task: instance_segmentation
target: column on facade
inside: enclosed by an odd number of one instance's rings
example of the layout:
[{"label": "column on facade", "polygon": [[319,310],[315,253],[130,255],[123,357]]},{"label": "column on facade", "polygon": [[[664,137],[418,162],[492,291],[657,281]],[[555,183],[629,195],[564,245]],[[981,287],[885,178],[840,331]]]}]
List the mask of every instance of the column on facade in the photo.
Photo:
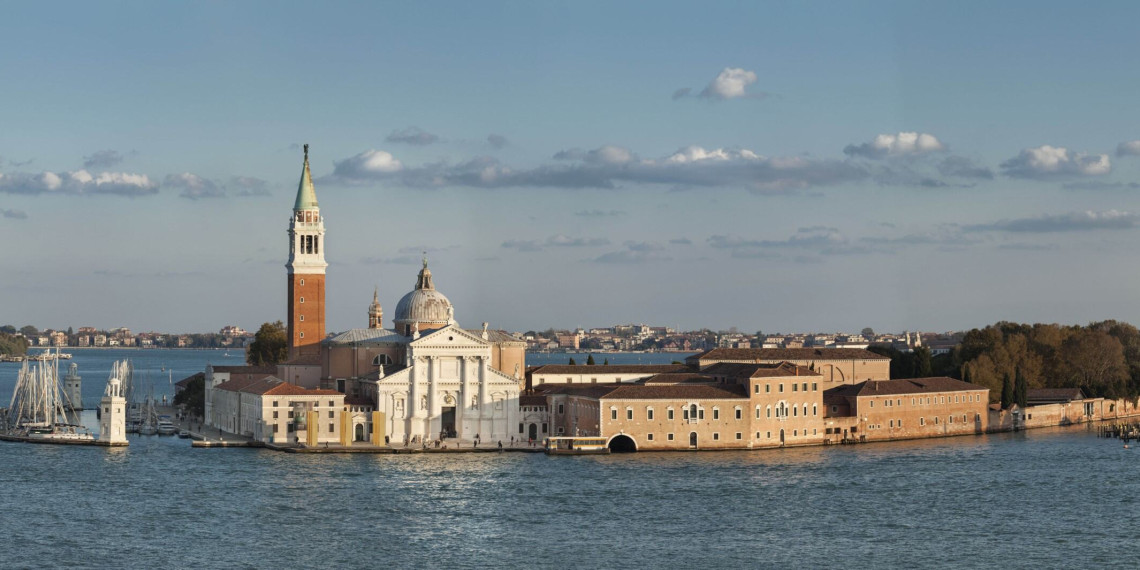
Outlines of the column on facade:
[{"label": "column on facade", "polygon": [[467,384],[470,377],[469,369],[470,357],[465,355],[460,361],[460,365],[458,401],[456,402],[455,411],[456,414],[455,427],[458,438],[463,439],[467,436],[464,423],[466,419],[470,396]]},{"label": "column on facade", "polygon": [[437,438],[441,428],[437,423],[442,423],[435,419],[440,417],[438,410],[440,409],[438,392],[439,360],[438,356],[428,356],[427,361],[428,367],[427,371],[428,381],[428,402],[427,417],[424,423],[425,434],[431,439]]},{"label": "column on facade", "polygon": [[492,418],[494,411],[493,407],[488,399],[486,369],[488,365],[486,358],[482,356],[477,359],[478,365],[479,399],[479,426],[478,433],[485,438],[490,439],[492,431]]}]

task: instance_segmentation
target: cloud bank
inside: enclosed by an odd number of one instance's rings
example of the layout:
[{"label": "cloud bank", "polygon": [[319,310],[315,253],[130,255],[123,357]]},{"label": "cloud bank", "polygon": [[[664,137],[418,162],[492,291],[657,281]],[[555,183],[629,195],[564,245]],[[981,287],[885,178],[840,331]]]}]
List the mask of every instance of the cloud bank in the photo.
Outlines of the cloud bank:
[{"label": "cloud bank", "polygon": [[896,134],[879,134],[871,141],[856,145],[852,144],[845,147],[843,153],[849,156],[876,159],[881,159],[891,157],[919,155],[948,150],[946,146],[933,135],[927,133],[909,132],[900,132]]},{"label": "cloud bank", "polygon": [[1107,174],[1112,170],[1108,154],[1089,154],[1072,151],[1063,147],[1054,147],[1047,144],[1039,147],[1023,149],[1018,155],[1004,162],[1000,166],[1005,175],[1016,178],[1044,180],[1068,177],[1097,176]]},{"label": "cloud bank", "polygon": [[6,174],[0,173],[0,193],[36,195],[43,194],[86,195],[115,195],[133,197],[157,194],[158,184],[150,180],[146,175],[129,173],[105,172],[94,175],[85,170],[59,173],[47,171],[37,174],[18,173]]}]

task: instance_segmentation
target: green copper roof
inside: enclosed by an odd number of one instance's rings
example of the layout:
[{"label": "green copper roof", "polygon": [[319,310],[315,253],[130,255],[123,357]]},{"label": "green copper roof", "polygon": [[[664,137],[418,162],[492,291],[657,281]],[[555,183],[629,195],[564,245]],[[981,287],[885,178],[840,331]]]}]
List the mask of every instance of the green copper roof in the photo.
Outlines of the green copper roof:
[{"label": "green copper roof", "polygon": [[304,164],[294,208],[294,210],[310,210],[319,208],[312,181],[311,176],[308,158],[308,144],[304,144]]}]

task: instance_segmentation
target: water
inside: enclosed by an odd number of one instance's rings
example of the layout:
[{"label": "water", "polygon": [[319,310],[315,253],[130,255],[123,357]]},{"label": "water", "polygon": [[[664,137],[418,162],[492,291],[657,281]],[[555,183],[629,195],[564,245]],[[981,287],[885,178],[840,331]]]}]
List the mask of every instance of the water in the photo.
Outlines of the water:
[{"label": "water", "polygon": [[1134,505],[1140,493],[1140,450],[1124,450],[1117,441],[1100,439],[1080,426],[999,435],[851,446],[740,452],[663,453],[553,458],[538,454],[386,455],[293,455],[257,449],[192,449],[187,439],[132,436],[130,447],[117,449],[0,443],[0,567],[496,567],[669,567],[728,568],[838,566],[861,568],[1098,567],[1135,566],[1133,531],[1140,526]]}]

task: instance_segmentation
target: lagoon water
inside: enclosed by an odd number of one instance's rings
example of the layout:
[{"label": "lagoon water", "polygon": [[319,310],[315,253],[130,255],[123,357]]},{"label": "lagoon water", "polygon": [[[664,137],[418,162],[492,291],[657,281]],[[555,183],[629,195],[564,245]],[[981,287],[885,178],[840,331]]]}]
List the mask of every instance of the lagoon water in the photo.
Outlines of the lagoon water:
[{"label": "lagoon water", "polygon": [[0,443],[0,567],[510,567],[695,567],[700,568],[809,567],[907,568],[920,567],[1136,567],[1137,498],[1140,494],[1140,450],[1128,450],[1079,426],[1009,434],[909,442],[746,452],[657,453],[580,457],[554,457],[523,453],[442,455],[293,455],[257,449],[191,449],[187,439],[134,436],[129,447],[116,449]]}]

